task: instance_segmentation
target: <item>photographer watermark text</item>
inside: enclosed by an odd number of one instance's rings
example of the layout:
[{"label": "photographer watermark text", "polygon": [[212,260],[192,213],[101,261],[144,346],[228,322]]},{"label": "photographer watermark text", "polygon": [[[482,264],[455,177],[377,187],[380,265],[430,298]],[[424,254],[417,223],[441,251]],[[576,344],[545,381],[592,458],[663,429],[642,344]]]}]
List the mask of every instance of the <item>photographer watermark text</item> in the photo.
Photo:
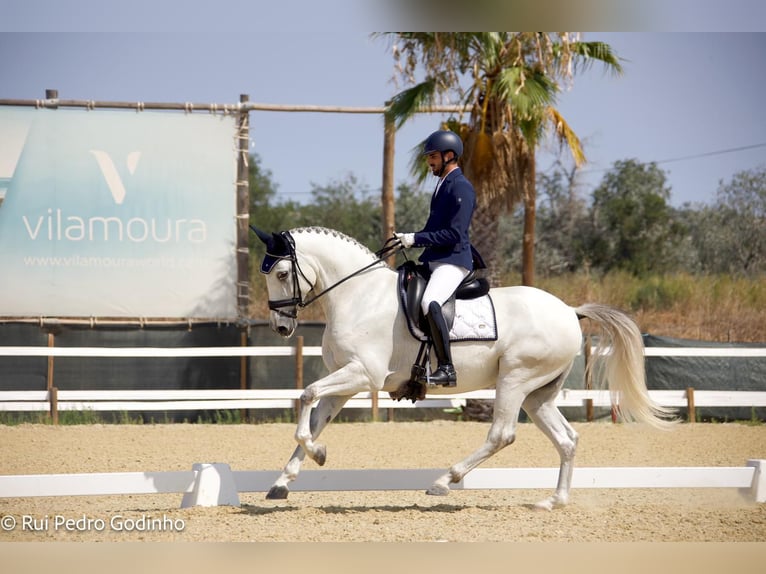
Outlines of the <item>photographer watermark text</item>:
[{"label": "photographer watermark text", "polygon": [[70,517],[62,515],[47,515],[43,516],[23,515],[15,516],[10,514],[0,517],[0,527],[3,531],[10,532],[16,530],[28,532],[100,532],[109,530],[115,532],[182,532],[186,527],[184,519],[170,517],[164,514],[160,516],[142,515],[135,517],[129,517],[117,514],[108,519],[83,515],[76,517]]}]

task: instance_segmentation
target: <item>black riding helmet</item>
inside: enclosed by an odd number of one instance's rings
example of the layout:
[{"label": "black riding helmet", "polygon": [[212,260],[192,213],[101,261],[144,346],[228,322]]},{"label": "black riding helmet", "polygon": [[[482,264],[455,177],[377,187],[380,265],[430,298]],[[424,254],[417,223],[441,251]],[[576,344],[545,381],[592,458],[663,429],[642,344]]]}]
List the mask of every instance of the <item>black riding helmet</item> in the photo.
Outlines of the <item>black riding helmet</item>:
[{"label": "black riding helmet", "polygon": [[[458,157],[462,155],[463,149],[463,143],[460,137],[454,132],[447,130],[439,130],[434,132],[425,140],[423,148],[423,155],[427,155],[433,152],[440,152],[444,165],[451,162],[457,162]],[[455,154],[453,158],[447,161],[444,160],[444,153],[451,151]]]},{"label": "black riding helmet", "polygon": [[447,130],[440,130],[432,133],[424,142],[423,155],[427,155],[435,151],[441,152],[442,154],[448,151],[453,151],[457,157],[462,156],[463,148],[463,143],[460,137],[454,132]]}]

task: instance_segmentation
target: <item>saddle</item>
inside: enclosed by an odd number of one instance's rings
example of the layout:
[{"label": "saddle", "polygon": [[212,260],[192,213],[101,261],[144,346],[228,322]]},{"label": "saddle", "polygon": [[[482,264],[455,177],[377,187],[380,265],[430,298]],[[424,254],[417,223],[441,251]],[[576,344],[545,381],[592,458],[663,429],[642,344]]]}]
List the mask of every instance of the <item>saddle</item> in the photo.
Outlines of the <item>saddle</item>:
[{"label": "saddle", "polygon": [[[428,322],[422,312],[421,301],[431,272],[426,265],[419,265],[409,260],[397,268],[398,272],[398,290],[401,304],[407,318],[408,327],[415,338],[422,339],[421,334],[416,332],[416,328],[428,337],[429,333]],[[489,282],[484,277],[477,277],[475,272],[471,271],[461,283],[449,300],[442,305],[442,312],[448,329],[452,328],[455,316],[455,299],[467,300],[479,298],[487,294],[490,288]]]},{"label": "saddle", "polygon": [[[421,309],[421,302],[430,274],[426,265],[418,265],[412,261],[408,260],[398,268],[398,291],[401,305],[407,320],[407,324],[412,336],[422,342],[416,360],[412,366],[410,379],[402,383],[397,390],[389,394],[395,400],[409,399],[413,402],[425,398],[425,384],[421,382],[429,371],[429,359],[431,340],[428,322]],[[477,299],[488,294],[490,287],[486,279],[477,277],[472,271],[461,283],[451,297],[442,307],[442,313],[449,330],[452,329],[455,319],[455,300]]]}]

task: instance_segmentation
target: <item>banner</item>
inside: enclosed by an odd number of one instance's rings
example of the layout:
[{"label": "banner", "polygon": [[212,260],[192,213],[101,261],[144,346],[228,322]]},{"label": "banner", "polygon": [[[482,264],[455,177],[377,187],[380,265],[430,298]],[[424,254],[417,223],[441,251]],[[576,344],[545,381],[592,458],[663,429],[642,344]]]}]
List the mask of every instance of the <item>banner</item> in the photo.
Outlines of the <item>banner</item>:
[{"label": "banner", "polygon": [[0,106],[0,316],[49,317],[189,318],[235,319],[237,315],[236,283],[236,124],[234,116],[203,114],[16,108]]}]

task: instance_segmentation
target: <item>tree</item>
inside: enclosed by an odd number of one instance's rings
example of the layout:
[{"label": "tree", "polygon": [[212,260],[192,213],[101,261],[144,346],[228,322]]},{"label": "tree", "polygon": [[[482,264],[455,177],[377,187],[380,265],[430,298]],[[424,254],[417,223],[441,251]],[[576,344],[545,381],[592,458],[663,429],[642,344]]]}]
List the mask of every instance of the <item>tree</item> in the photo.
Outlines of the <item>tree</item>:
[{"label": "tree", "polygon": [[[298,204],[292,201],[276,203],[278,185],[273,181],[271,171],[262,167],[260,156],[253,154],[249,156],[248,168],[250,204],[249,209],[249,218],[250,224],[267,231],[278,231],[294,227],[297,219]],[[263,244],[251,233],[250,242],[251,253],[254,252],[256,257],[261,257],[263,253]]]},{"label": "tree", "polygon": [[[498,222],[500,214],[523,200],[525,208],[523,250],[523,283],[532,284],[534,280],[534,235],[536,194],[535,150],[545,134],[551,131],[561,143],[570,149],[577,165],[581,164],[585,158],[578,138],[554,106],[561,84],[570,81],[576,71],[587,68],[595,61],[602,61],[609,70],[621,72],[620,64],[609,46],[599,42],[580,42],[577,34],[480,32],[476,33],[389,33],[394,39],[392,50],[401,77],[412,86],[400,92],[390,101],[389,112],[399,127],[417,112],[441,103],[446,98],[453,97],[468,109],[469,117],[467,124],[450,117],[445,126],[460,134],[465,144],[462,167],[476,189],[479,201],[473,232],[475,242],[489,264],[491,277],[496,269]],[[421,67],[426,77],[418,83],[415,78]]]},{"label": "tree", "polygon": [[612,269],[622,269],[637,275],[644,275],[651,272],[662,272],[673,267],[678,248],[685,232],[684,228],[673,216],[673,210],[669,204],[670,190],[667,186],[664,172],[657,167],[655,163],[643,164],[634,159],[616,161],[592,194],[592,225],[589,235],[589,249],[594,265],[606,272]]},{"label": "tree", "polygon": [[572,272],[581,267],[586,257],[584,231],[587,227],[588,213],[586,202],[577,192],[578,185],[577,178],[578,170],[576,166],[567,169],[559,162],[554,167],[551,173],[538,174],[537,186],[539,199],[537,209],[537,226],[540,231],[537,235],[538,268],[542,268],[544,275]]},{"label": "tree", "polygon": [[401,229],[414,229],[425,221],[429,213],[430,199],[430,193],[425,193],[416,186],[407,184],[400,184],[397,189],[397,197],[395,205],[395,218],[398,224]]},{"label": "tree", "polygon": [[697,250],[701,268],[703,272],[754,275],[766,272],[766,198],[766,166],[736,173],[730,182],[719,184],[715,204],[703,208],[695,214],[691,235],[693,243]]},{"label": "tree", "polygon": [[312,203],[303,207],[300,219],[302,225],[309,226],[317,225],[337,230],[357,240],[372,250],[377,250],[380,246],[381,211],[379,199],[373,197],[368,187],[360,182],[353,173],[349,173],[343,180],[332,181],[325,185],[312,184]]},{"label": "tree", "polygon": [[[578,195],[577,169],[573,167],[568,169],[559,161],[549,173],[538,173],[536,186],[538,198],[536,209],[536,225],[537,229],[535,250],[537,267],[544,276],[557,275],[579,269],[587,258],[585,232],[589,225],[589,211],[585,200]],[[505,215],[500,219],[499,262],[501,273],[510,272],[521,273],[522,234],[524,215],[524,210],[518,208],[511,213]]]}]

